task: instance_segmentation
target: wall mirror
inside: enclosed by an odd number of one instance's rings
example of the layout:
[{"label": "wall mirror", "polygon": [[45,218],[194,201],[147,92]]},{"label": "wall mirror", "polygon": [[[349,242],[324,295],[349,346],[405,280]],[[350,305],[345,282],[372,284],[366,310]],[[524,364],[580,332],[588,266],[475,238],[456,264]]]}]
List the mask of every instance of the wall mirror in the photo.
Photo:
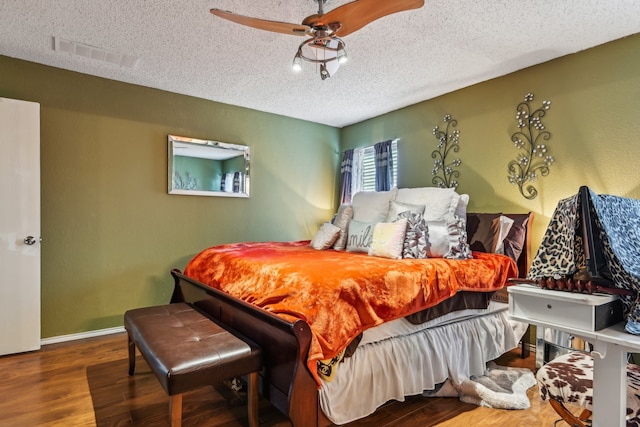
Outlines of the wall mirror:
[{"label": "wall mirror", "polygon": [[250,156],[250,150],[249,146],[170,135],[168,135],[168,190],[170,194],[249,198]]}]

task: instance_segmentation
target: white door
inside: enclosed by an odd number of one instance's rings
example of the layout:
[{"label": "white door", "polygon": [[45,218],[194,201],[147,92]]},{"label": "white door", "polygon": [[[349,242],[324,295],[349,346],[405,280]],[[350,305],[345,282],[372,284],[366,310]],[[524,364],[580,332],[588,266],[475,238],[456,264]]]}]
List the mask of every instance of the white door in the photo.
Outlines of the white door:
[{"label": "white door", "polygon": [[0,355],[40,349],[40,282],[41,276],[40,215],[40,107],[37,103],[0,98]]}]

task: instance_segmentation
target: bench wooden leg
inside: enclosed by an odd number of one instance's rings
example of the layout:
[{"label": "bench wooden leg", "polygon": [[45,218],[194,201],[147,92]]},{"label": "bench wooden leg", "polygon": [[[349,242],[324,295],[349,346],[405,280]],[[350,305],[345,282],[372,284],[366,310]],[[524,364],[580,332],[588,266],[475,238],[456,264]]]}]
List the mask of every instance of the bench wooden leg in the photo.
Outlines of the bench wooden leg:
[{"label": "bench wooden leg", "polygon": [[170,423],[171,427],[181,427],[182,415],[182,394],[177,394],[169,397],[169,413]]},{"label": "bench wooden leg", "polygon": [[258,372],[253,372],[248,375],[248,409],[249,427],[258,427],[259,423],[258,416],[258,405],[259,401],[258,388]]},{"label": "bench wooden leg", "polygon": [[128,345],[129,367],[129,376],[130,376],[134,375],[135,367],[135,344],[130,335],[128,333]]}]

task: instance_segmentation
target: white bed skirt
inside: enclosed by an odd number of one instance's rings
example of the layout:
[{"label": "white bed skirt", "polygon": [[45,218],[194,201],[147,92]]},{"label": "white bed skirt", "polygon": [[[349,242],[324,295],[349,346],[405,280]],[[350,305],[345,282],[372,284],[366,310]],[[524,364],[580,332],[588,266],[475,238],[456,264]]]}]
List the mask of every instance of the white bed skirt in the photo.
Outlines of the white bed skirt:
[{"label": "white bed skirt", "polygon": [[[426,390],[431,390],[448,378],[457,383],[474,375],[481,375],[485,370],[487,362],[516,347],[528,325],[510,320],[507,313],[506,304],[490,307],[490,313],[420,330],[421,326],[401,326],[405,329],[417,328],[417,331],[390,339],[361,344],[352,356],[340,363],[333,381],[323,383],[319,393],[322,410],[333,423],[340,425],[368,416],[389,400],[404,401],[405,396],[422,394]],[[397,319],[408,324],[405,319]]]}]

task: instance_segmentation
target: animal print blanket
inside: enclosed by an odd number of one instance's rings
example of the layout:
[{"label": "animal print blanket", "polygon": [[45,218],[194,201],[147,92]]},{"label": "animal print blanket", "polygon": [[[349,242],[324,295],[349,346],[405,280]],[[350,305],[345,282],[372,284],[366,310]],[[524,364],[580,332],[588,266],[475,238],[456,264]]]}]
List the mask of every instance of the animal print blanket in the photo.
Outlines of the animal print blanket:
[{"label": "animal print blanket", "polygon": [[582,277],[586,271],[585,253],[583,243],[581,206],[583,193],[589,198],[589,206],[592,217],[595,221],[594,245],[602,248],[608,269],[609,286],[633,291],[633,295],[621,295],[624,314],[628,320],[627,331],[638,334],[640,330],[640,304],[637,297],[640,290],[640,200],[610,195],[599,195],[585,187],[586,190],[559,202],[548,226],[536,256],[528,273],[528,278],[534,280],[547,277],[560,278]]}]

